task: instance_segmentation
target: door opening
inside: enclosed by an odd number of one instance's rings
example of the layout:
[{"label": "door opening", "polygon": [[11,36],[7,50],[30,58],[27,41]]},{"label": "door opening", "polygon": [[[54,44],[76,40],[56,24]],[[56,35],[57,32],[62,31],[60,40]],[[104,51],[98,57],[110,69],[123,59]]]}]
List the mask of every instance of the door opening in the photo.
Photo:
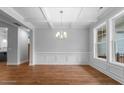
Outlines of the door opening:
[{"label": "door opening", "polygon": [[7,36],[8,28],[6,27],[0,27],[0,64],[3,63],[3,64],[7,64],[7,49],[8,43]]},{"label": "door opening", "polygon": [[30,60],[31,48],[30,35],[28,37],[28,64],[30,64]]},{"label": "door opening", "polygon": [[19,64],[30,64],[30,53],[31,47],[29,46],[31,46],[30,42],[31,44],[30,39],[30,30],[25,28],[19,28],[18,35],[18,47],[19,53],[18,51],[19,55],[18,56],[19,60]]}]

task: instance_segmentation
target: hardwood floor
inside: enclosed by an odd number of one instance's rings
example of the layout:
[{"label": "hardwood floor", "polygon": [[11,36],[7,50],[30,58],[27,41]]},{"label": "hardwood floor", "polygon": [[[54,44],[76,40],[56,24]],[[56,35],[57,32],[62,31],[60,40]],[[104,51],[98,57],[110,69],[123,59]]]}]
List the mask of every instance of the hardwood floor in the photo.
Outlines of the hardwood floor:
[{"label": "hardwood floor", "polygon": [[104,85],[117,84],[117,85],[121,83],[119,83],[107,76],[95,69],[87,65],[82,66],[80,65],[46,65],[28,66],[29,65],[25,64],[18,66],[8,66],[4,64],[0,64],[0,84],[5,84],[28,85],[38,85],[73,85],[86,85],[106,84]]}]

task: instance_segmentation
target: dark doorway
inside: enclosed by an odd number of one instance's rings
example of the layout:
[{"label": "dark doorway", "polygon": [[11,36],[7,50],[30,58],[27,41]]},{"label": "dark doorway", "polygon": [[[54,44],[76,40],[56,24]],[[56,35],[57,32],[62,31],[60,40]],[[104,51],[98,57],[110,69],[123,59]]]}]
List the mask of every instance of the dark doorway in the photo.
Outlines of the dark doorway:
[{"label": "dark doorway", "polygon": [[7,36],[8,28],[6,27],[0,27],[0,63],[5,63],[6,65],[7,61]]}]

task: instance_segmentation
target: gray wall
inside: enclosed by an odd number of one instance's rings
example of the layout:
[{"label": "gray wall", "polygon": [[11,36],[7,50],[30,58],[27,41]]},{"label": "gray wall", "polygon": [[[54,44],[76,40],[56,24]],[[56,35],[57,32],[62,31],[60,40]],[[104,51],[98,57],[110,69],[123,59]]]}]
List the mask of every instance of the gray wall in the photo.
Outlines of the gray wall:
[{"label": "gray wall", "polygon": [[26,62],[28,62],[28,32],[23,29],[20,29],[19,27],[18,34],[18,46],[19,56],[19,60],[20,64]]},{"label": "gray wall", "polygon": [[57,31],[60,31],[58,30],[49,30],[51,29],[45,30],[41,30],[39,29],[35,31],[35,50],[39,52],[88,52],[88,30],[67,30],[68,36],[68,38],[64,40],[60,40],[56,39],[55,35]]},{"label": "gray wall", "polygon": [[10,26],[8,32],[8,47],[7,56],[8,60],[7,64],[11,65],[12,63],[12,65],[15,64],[13,65],[18,64],[18,49],[17,51],[18,47],[18,44],[17,46],[18,40],[18,28],[16,27]]},{"label": "gray wall", "polygon": [[[71,29],[67,30],[68,34],[68,38],[64,40],[57,40],[55,36],[57,31],[60,31],[58,30],[42,29],[36,29],[36,31],[34,33],[34,41],[35,59],[35,63],[38,64],[70,64],[72,63],[77,64],[81,64],[85,63],[85,65],[88,61],[88,57],[89,47],[88,48],[89,31],[86,29]],[[62,62],[57,62],[60,61]]]},{"label": "gray wall", "polygon": [[29,58],[30,56],[29,61],[30,62],[29,65],[33,65],[34,57],[35,57],[34,50],[34,33],[35,29],[31,29],[33,30],[30,30],[29,36],[30,40],[30,53]]},{"label": "gray wall", "polygon": [[[107,10],[103,15],[101,15],[96,23],[92,24],[89,30],[90,30],[89,38],[90,44],[90,49],[89,47],[90,53],[90,59],[89,64],[95,68],[106,74],[116,80],[124,84],[124,66],[122,65],[118,65],[113,63],[109,61],[110,60],[109,53],[110,48],[109,45],[110,43],[108,42],[110,42],[108,38],[109,38],[110,30],[110,28],[109,19],[114,16],[114,15],[118,13],[122,10],[124,9],[122,8],[109,8],[108,12]],[[93,29],[100,24],[104,22],[108,23],[107,24],[107,43],[108,41],[107,46],[107,59],[106,61],[98,60],[100,59],[96,59],[92,56],[94,55],[93,50],[94,46],[93,45],[94,40],[93,42]]]}]

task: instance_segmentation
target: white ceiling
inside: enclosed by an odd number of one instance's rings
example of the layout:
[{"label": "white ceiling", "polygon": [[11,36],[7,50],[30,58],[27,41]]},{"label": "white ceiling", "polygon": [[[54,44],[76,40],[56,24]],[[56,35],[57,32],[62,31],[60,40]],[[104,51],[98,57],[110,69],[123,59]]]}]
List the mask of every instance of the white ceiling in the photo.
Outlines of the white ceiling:
[{"label": "white ceiling", "polygon": [[[13,9],[17,12],[23,17],[24,17],[25,21],[30,22],[37,28],[51,28],[55,29],[62,28],[68,29],[66,28],[87,28],[92,22],[96,22],[97,20],[97,18],[99,14],[99,7],[86,7],[70,8],[48,8],[32,7],[14,7]],[[62,20],[62,25],[60,24],[61,22],[61,16],[60,12],[61,10],[63,11]]]},{"label": "white ceiling", "polygon": [[[77,16],[78,17],[81,10],[81,8],[43,8],[45,13],[46,13],[49,18],[50,21],[54,23],[58,23],[61,22],[61,16],[62,16],[62,22],[65,23],[75,22],[77,20]],[[60,13],[60,12],[62,9],[63,13],[62,15]]]}]

